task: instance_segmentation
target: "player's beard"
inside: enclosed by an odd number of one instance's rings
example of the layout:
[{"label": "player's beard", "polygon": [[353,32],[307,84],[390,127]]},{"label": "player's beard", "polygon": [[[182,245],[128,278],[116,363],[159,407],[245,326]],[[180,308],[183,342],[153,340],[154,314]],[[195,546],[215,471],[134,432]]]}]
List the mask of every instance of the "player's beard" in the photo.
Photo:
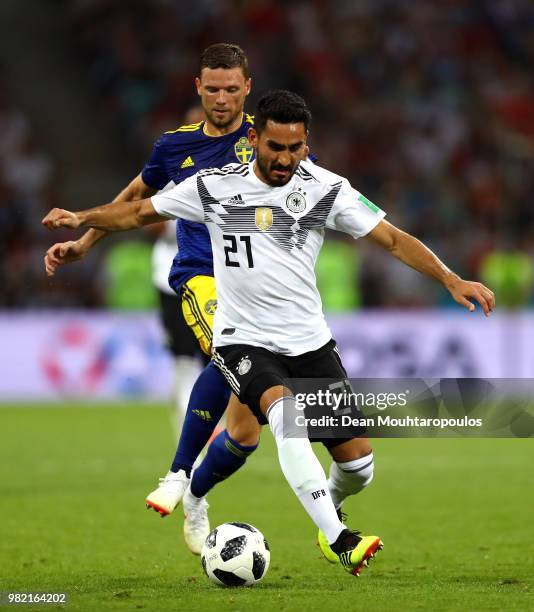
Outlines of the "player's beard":
[{"label": "player's beard", "polygon": [[[282,186],[288,183],[294,174],[296,167],[283,167],[278,164],[273,164],[262,158],[258,151],[256,160],[260,173],[268,184],[272,186]],[[272,175],[273,170],[278,170],[288,170],[287,178],[277,178]]]}]

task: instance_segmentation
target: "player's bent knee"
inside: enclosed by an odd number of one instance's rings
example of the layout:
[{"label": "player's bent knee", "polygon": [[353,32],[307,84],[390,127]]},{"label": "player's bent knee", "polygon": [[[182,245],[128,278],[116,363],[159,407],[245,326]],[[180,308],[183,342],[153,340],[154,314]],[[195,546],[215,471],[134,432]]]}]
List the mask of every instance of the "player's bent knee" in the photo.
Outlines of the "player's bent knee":
[{"label": "player's bent knee", "polygon": [[284,396],[284,387],[281,380],[275,375],[268,373],[259,377],[254,382],[255,397],[257,397],[257,403],[262,413],[266,414],[269,408],[278,400],[282,399]]},{"label": "player's bent knee", "polygon": [[336,463],[346,462],[365,457],[372,454],[372,449],[369,438],[358,437],[340,442],[334,439],[329,445],[327,440],[323,441],[323,443],[327,448],[333,459]]},{"label": "player's bent knee", "polygon": [[252,419],[248,419],[243,422],[239,422],[227,423],[227,431],[231,438],[243,446],[251,446],[259,444],[261,428],[257,420],[253,417]]},{"label": "player's bent knee", "polygon": [[261,431],[261,427],[257,419],[247,406],[239,402],[238,398],[232,394],[227,411],[227,418],[226,429],[231,438],[240,444],[247,446],[258,445]]}]

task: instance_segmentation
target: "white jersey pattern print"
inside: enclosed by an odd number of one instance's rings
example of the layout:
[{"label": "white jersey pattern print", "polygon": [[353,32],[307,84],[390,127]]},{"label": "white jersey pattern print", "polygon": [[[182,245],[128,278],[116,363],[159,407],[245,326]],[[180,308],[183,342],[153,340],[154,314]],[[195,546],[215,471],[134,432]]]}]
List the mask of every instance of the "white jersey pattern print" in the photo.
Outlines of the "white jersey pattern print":
[{"label": "white jersey pattern print", "polygon": [[153,206],[160,215],[207,223],[212,243],[218,302],[214,323],[214,347],[236,344],[244,344],[263,347],[273,352],[294,356],[318,349],[332,338],[324,318],[314,272],[315,261],[321,247],[325,228],[336,229],[358,238],[370,232],[386,214],[350,186],[348,180],[309,162],[302,162],[289,183],[281,187],[270,187],[255,176],[252,162],[248,164],[231,164],[220,169],[203,170],[164,193],[152,197]]}]

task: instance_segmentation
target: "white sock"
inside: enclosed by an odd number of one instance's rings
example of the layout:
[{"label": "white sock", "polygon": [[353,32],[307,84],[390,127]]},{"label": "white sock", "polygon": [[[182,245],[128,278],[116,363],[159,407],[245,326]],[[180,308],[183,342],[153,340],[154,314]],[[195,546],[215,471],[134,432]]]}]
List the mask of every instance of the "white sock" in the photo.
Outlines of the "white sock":
[{"label": "white sock", "polygon": [[371,482],[373,477],[373,452],[363,457],[350,461],[337,463],[333,462],[330,467],[330,472],[328,482],[328,487],[335,507],[339,508],[346,497],[353,495],[359,492]]},{"label": "white sock", "polygon": [[345,528],[338,518],[335,508],[329,493],[327,482],[322,466],[315,455],[308,439],[284,437],[284,424],[283,420],[284,404],[294,403],[294,398],[286,398],[275,401],[267,410],[267,417],[277,445],[280,465],[286,479],[312,520],[325,535],[329,543],[335,542],[339,535]]}]

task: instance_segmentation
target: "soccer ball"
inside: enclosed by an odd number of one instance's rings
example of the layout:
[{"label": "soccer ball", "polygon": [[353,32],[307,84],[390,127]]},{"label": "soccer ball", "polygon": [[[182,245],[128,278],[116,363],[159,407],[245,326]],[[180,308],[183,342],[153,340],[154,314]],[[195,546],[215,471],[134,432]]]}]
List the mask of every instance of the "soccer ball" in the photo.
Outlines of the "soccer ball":
[{"label": "soccer ball", "polygon": [[204,570],[209,579],[220,586],[251,586],[261,581],[267,572],[270,560],[270,552],[268,544],[261,532],[250,524],[236,522],[231,522],[220,525],[211,532],[204,543],[201,553],[201,561]]}]

